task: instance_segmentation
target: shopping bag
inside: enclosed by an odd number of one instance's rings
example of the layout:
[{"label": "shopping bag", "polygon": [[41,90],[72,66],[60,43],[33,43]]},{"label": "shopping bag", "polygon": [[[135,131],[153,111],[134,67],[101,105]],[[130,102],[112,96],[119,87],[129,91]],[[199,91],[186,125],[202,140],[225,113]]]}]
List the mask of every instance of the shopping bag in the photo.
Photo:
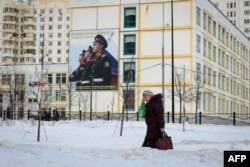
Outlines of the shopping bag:
[{"label": "shopping bag", "polygon": [[145,118],[146,108],[145,103],[141,103],[141,105],[140,105],[138,110],[138,114],[140,118]]},{"label": "shopping bag", "polygon": [[[156,144],[158,149],[163,150],[173,149],[173,144],[171,136],[165,135],[164,137],[160,138],[157,139]],[[166,134],[165,131],[164,133]]]}]

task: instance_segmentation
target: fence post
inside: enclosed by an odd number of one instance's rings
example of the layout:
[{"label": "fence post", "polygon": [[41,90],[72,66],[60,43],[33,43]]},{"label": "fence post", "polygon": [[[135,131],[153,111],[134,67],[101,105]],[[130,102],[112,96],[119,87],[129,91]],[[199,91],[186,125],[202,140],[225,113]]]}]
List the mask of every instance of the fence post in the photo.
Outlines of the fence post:
[{"label": "fence post", "polygon": [[107,111],[108,118],[108,122],[110,118],[110,111]]},{"label": "fence post", "polygon": [[6,115],[6,110],[2,111],[4,112],[3,115],[3,121],[5,121]]},{"label": "fence post", "polygon": [[126,112],[126,119],[128,122],[128,109]]},{"label": "fence post", "polygon": [[80,109],[79,111],[79,118],[80,122],[81,120],[82,114],[81,116],[82,113]]},{"label": "fence post", "polygon": [[201,124],[201,117],[202,113],[200,111],[199,113],[199,124]]},{"label": "fence post", "polygon": [[233,124],[235,127],[236,118],[236,114],[237,113],[233,112]]},{"label": "fence post", "polygon": [[169,123],[169,117],[170,113],[168,111],[167,113],[167,123]]},{"label": "fence post", "polygon": [[137,112],[137,121],[139,121],[139,112]]},{"label": "fence post", "polygon": [[28,110],[28,115],[27,116],[29,121],[30,115],[30,110]]}]

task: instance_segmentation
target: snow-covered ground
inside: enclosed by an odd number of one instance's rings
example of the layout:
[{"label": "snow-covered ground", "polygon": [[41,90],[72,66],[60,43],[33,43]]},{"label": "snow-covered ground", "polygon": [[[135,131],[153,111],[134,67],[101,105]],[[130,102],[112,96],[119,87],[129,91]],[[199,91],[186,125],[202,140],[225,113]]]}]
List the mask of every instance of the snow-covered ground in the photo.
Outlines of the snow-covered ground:
[{"label": "snow-covered ground", "polygon": [[164,166],[171,167],[223,167],[223,154],[225,150],[250,150],[250,135],[248,126],[216,125],[206,124],[208,125],[201,125],[185,124],[185,132],[183,132],[183,125],[179,124],[166,124],[167,133],[173,138],[174,150],[169,150],[165,151],[154,149],[141,147],[144,137],[146,129],[145,122],[141,122],[125,121],[122,136],[120,136],[120,121],[105,121],[101,120],[85,121],[71,120],[73,121],[43,122],[41,129],[40,142],[37,142],[37,122],[31,121],[0,121],[0,167],[89,167],[153,167]]}]

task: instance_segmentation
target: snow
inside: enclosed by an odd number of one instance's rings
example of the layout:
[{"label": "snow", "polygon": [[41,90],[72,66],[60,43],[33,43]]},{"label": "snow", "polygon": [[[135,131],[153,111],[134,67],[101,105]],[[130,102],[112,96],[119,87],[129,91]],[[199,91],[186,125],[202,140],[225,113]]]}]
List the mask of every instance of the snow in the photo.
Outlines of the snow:
[{"label": "snow", "polygon": [[185,124],[185,132],[183,132],[183,125],[176,123],[174,124],[170,123],[166,124],[167,133],[173,138],[174,150],[161,150],[141,147],[146,131],[146,126],[144,121],[125,121],[122,136],[120,136],[120,121],[106,121],[102,120],[84,121],[75,120],[67,121],[50,122],[43,121],[41,128],[40,142],[37,142],[37,122],[29,120],[13,121],[0,121],[0,167],[18,167],[22,166],[29,167],[76,167],[80,166],[99,167],[103,166],[108,167],[147,167],[158,166],[179,167],[183,166],[188,167],[222,167],[224,162],[223,155],[225,150],[250,150],[250,135],[248,126],[219,125],[205,124],[201,125]]}]

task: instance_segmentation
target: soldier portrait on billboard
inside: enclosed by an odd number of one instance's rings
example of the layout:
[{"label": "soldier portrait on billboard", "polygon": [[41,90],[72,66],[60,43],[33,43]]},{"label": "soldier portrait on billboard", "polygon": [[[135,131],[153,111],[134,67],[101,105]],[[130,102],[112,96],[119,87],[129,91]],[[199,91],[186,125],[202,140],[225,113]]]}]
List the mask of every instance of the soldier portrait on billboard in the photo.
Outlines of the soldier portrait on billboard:
[{"label": "soldier portrait on billboard", "polygon": [[79,64],[79,66],[70,74],[69,79],[70,82],[79,81],[81,80],[81,76],[85,65],[84,61],[85,57],[84,59],[85,53],[87,51],[83,50],[81,54],[80,54],[78,58]]},{"label": "soldier portrait on billboard", "polygon": [[[83,57],[79,59],[80,65],[74,71],[70,73],[69,78],[69,82],[75,82],[77,86],[82,86],[77,88],[78,90],[83,89],[90,89],[90,85],[94,87],[94,89],[112,89],[117,86],[118,78],[118,61],[117,59],[118,49],[114,42],[111,38],[115,34],[113,32],[105,31],[105,33],[98,33],[94,34],[90,32],[86,32],[85,36],[85,31],[81,32],[71,35],[76,38],[76,40],[72,40],[75,45],[72,44],[73,48],[80,43],[76,41],[80,38],[75,34],[84,34],[82,39],[83,43],[88,43],[88,49],[84,51]],[[76,61],[71,57],[69,65],[70,63],[71,67]],[[76,49],[72,49],[72,53],[76,51]],[[90,38],[92,35],[92,41]],[[89,45],[91,40],[91,45],[93,46]]]},{"label": "soldier portrait on billboard", "polygon": [[90,76],[92,77],[93,85],[101,86],[106,85],[110,85],[111,83],[111,63],[109,58],[103,51],[106,47],[107,49],[107,42],[105,38],[101,35],[99,34],[94,38],[93,47],[94,59],[91,68],[91,72]]}]

